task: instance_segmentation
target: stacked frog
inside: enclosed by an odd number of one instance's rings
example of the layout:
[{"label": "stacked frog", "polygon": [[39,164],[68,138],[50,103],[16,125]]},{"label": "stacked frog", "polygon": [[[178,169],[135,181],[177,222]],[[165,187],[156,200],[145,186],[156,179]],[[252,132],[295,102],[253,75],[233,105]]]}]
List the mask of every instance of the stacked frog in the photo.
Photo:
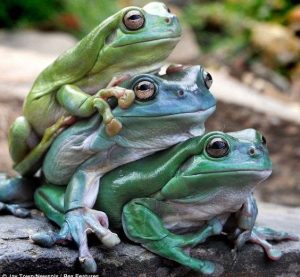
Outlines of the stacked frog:
[{"label": "stacked frog", "polygon": [[0,209],[20,217],[30,216],[28,208],[34,204],[51,220],[60,226],[60,232],[34,234],[31,239],[40,246],[50,247],[55,244],[75,241],[79,249],[79,259],[85,272],[97,272],[97,267],[87,245],[87,233],[94,233],[105,246],[112,247],[120,242],[118,235],[109,229],[108,225],[118,231],[123,230],[128,238],[155,253],[208,275],[214,271],[214,263],[190,257],[183,249],[202,243],[210,236],[224,234],[233,241],[237,251],[248,241],[261,245],[271,259],[277,259],[282,255],[265,240],[297,239],[297,237],[287,233],[254,226],[257,214],[257,206],[252,193],[255,186],[271,174],[271,165],[264,137],[257,131],[249,129],[233,133],[213,132],[204,134],[204,121],[215,111],[215,100],[209,90],[213,79],[201,66],[182,67],[178,66],[169,66],[164,74],[157,73],[163,62],[178,42],[181,34],[180,22],[163,3],[153,2],[141,8],[127,7],[104,21],[74,47],[62,55],[38,76],[24,103],[24,115],[16,119],[10,130],[9,143],[11,156],[15,163],[15,169],[21,176],[17,178],[2,177],[0,184]]}]

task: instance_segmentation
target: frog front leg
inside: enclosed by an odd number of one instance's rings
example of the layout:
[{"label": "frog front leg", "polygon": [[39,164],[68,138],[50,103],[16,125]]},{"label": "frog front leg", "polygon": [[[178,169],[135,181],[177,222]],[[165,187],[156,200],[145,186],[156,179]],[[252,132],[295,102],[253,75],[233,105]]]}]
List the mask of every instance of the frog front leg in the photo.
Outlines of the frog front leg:
[{"label": "frog front leg", "polygon": [[73,85],[64,85],[57,93],[57,99],[61,106],[63,106],[68,112],[74,116],[83,117],[88,117],[97,111],[103,118],[103,122],[106,127],[106,131],[109,136],[114,136],[121,130],[122,126],[120,122],[116,119],[115,119],[107,102],[108,97],[114,97],[118,99],[118,104],[121,108],[125,109],[129,107],[133,102],[135,98],[135,94],[132,90],[128,90],[124,88],[115,86],[102,89],[95,94],[91,96],[81,91],[77,86]]},{"label": "frog front leg", "polygon": [[282,255],[281,251],[273,247],[268,241],[269,240],[281,241],[284,240],[292,240],[296,241],[299,240],[299,236],[294,235],[287,232],[279,231],[274,230],[270,228],[254,226],[258,212],[256,201],[252,193],[247,199],[247,200],[242,207],[241,210],[236,213],[237,221],[237,228],[235,229],[234,236],[236,237],[235,242],[235,251],[241,249],[244,244],[248,241],[255,244],[262,246],[268,257],[273,260],[278,260]]},{"label": "frog front leg", "polygon": [[133,102],[135,98],[134,91],[119,87],[112,87],[100,90],[99,92],[92,96],[89,95],[81,91],[77,86],[71,85],[64,85],[57,93],[57,101],[73,116],[62,116],[51,126],[46,129],[40,142],[38,143],[38,138],[32,129],[30,124],[25,117],[20,117],[15,121],[10,129],[9,138],[9,147],[12,158],[15,163],[14,169],[22,175],[28,174],[29,175],[33,174],[39,167],[41,158],[58,134],[68,126],[73,124],[76,120],[76,117],[88,117],[98,111],[101,116],[106,127],[106,131],[109,136],[113,136],[120,132],[122,126],[120,122],[114,118],[109,105],[106,101],[108,98],[113,96],[117,98],[119,106],[124,109],[129,107]]},{"label": "frog front leg", "polygon": [[99,183],[99,179],[88,178],[81,170],[75,174],[75,179],[68,185],[67,190],[64,186],[44,185],[37,190],[35,194],[35,202],[39,209],[43,211],[46,216],[58,224],[61,228],[58,233],[48,232],[37,233],[32,236],[32,240],[39,245],[46,247],[50,247],[57,243],[67,243],[73,240],[78,245],[79,251],[79,260],[85,272],[89,273],[96,272],[96,263],[89,250],[87,235],[93,232],[103,244],[108,247],[112,247],[121,242],[117,235],[108,229],[108,219],[105,213],[92,209],[94,201],[93,196],[97,196],[98,186],[95,182]]},{"label": "frog front leg", "polygon": [[172,260],[189,267],[204,274],[210,274],[214,272],[215,265],[211,262],[193,258],[184,252],[184,248],[190,246],[194,246],[203,242],[209,237],[213,235],[220,234],[222,230],[222,225],[220,221],[216,219],[209,222],[199,231],[193,234],[183,235],[177,235],[167,230],[155,210],[159,205],[159,201],[151,198],[143,198],[133,200],[124,206],[122,216],[122,223],[124,231],[129,239],[138,243],[142,244],[142,246],[159,255]]}]

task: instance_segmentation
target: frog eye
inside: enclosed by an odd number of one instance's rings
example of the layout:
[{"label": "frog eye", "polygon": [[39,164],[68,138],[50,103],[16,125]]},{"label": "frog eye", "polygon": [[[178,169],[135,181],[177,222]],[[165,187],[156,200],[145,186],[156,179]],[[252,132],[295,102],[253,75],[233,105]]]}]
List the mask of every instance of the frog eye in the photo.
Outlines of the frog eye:
[{"label": "frog eye", "polygon": [[221,138],[214,138],[208,143],[206,147],[206,151],[208,155],[214,158],[219,158],[223,157],[227,155],[229,151],[229,146],[227,141]]},{"label": "frog eye", "polygon": [[262,135],[261,140],[262,138],[262,143],[263,145],[267,145],[267,141],[265,137]]},{"label": "frog eye", "polygon": [[123,22],[127,29],[130,30],[137,30],[143,27],[144,25],[145,20],[143,15],[140,11],[136,10],[131,10],[126,13],[123,18]]},{"label": "frog eye", "polygon": [[203,77],[206,88],[208,89],[212,86],[213,80],[211,74],[204,70],[203,73]]},{"label": "frog eye", "polygon": [[154,99],[155,95],[156,89],[155,85],[152,82],[148,81],[140,81],[134,86],[134,90],[136,97],[137,100],[142,101],[146,101]]}]

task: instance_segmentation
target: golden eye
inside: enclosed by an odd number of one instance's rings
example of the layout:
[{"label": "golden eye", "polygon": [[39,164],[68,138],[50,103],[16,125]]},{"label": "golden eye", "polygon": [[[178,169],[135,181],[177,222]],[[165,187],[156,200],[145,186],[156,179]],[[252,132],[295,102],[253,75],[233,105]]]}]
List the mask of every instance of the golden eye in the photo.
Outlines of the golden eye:
[{"label": "golden eye", "polygon": [[135,85],[134,90],[136,97],[137,100],[141,101],[145,101],[152,100],[155,96],[156,89],[154,84],[152,82],[148,81],[140,81]]},{"label": "golden eye", "polygon": [[124,15],[123,22],[127,29],[130,30],[137,30],[143,27],[145,22],[144,16],[143,15],[140,11],[136,10],[132,10],[130,11],[129,11]]},{"label": "golden eye", "polygon": [[206,147],[206,151],[208,155],[214,158],[218,158],[223,157],[227,155],[229,151],[229,146],[226,140],[225,140],[221,138],[215,138],[211,140]]}]

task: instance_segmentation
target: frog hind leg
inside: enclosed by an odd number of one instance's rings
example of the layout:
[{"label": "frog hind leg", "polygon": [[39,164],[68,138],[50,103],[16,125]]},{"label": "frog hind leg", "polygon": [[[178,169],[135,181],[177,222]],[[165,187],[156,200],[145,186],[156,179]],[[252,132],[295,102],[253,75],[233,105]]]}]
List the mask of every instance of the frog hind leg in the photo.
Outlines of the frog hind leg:
[{"label": "frog hind leg", "polygon": [[[52,125],[46,129],[41,140],[37,143],[36,143],[34,147],[27,147],[27,151],[26,155],[22,157],[22,160],[16,162],[14,169],[23,176],[26,175],[27,176],[33,175],[40,168],[43,156],[59,133],[64,130],[67,126],[71,125],[77,120],[71,116],[62,116]],[[13,139],[14,132],[9,136]],[[13,149],[13,145],[9,148]],[[11,129],[13,129],[13,125],[12,127]]]},{"label": "frog hind leg", "polygon": [[20,115],[13,123],[10,128],[9,133],[9,141],[8,139],[9,146],[9,150],[11,157],[15,164],[16,164],[23,160],[30,151],[38,142],[38,138],[37,136],[32,129],[31,125],[30,124],[25,117],[21,116]]},{"label": "frog hind leg", "polygon": [[4,174],[0,174],[0,211],[7,212],[15,216],[20,217],[26,217],[30,215],[30,211],[27,209],[33,206],[33,195],[35,190],[39,183],[38,178],[25,178],[21,177],[9,178]]},{"label": "frog hind leg", "polygon": [[35,204],[38,208],[40,210],[44,213],[46,217],[54,222],[58,225],[61,226],[63,223],[65,219],[64,212],[64,196],[66,188],[65,186],[60,186],[49,184],[44,184],[36,190],[34,194],[34,198]]},{"label": "frog hind leg", "polygon": [[154,199],[145,198],[143,199],[134,199],[123,207],[122,219],[124,231],[128,238],[140,244],[147,249],[159,255],[189,267],[204,274],[212,274],[215,268],[214,264],[211,262],[193,258],[184,252],[184,247],[189,246],[194,246],[206,240],[210,236],[221,233],[222,225],[217,221],[212,221],[196,233],[188,235],[177,235],[167,230],[162,221],[152,209]]}]

